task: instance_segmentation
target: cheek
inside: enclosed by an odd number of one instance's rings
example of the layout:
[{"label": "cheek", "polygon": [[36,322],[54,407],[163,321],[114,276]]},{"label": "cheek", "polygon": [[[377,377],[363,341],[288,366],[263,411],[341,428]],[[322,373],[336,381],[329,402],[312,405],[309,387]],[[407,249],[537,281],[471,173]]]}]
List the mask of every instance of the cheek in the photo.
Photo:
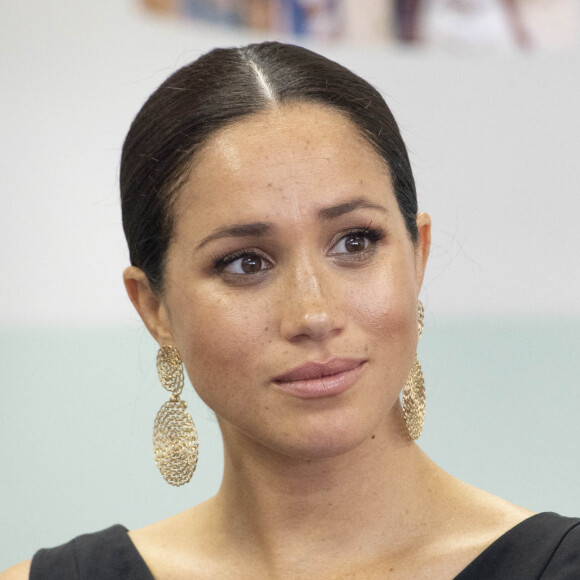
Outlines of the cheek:
[{"label": "cheek", "polygon": [[190,380],[203,400],[209,405],[212,393],[221,392],[223,397],[224,389],[234,396],[239,392],[239,385],[254,370],[257,357],[267,343],[271,341],[270,334],[272,325],[269,319],[269,309],[260,304],[260,300],[255,298],[240,299],[240,295],[218,294],[209,288],[201,288],[199,291],[172,299],[173,309],[178,315],[172,322],[172,327],[176,341],[185,363]]},{"label": "cheek", "polygon": [[367,354],[371,363],[369,367],[369,379],[374,386],[378,409],[392,409],[407,379],[417,347],[417,319],[413,285],[406,283],[405,278],[390,276],[388,272],[383,276],[377,277],[375,283],[363,285],[350,300],[356,306],[351,309],[357,325],[363,331],[365,355]]},{"label": "cheek", "polygon": [[347,297],[350,309],[358,324],[364,328],[371,339],[378,341],[392,340],[391,348],[402,352],[406,351],[408,342],[416,339],[416,304],[414,292],[413,277],[407,274],[409,268],[398,268],[394,266],[383,267],[377,275],[368,278],[365,283],[356,288],[351,289]]}]

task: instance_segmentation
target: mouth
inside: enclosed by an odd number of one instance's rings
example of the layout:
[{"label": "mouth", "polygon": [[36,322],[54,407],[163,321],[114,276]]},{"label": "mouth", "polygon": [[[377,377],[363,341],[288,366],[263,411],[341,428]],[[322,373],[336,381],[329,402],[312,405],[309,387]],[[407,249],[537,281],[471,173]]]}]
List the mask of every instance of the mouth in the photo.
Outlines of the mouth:
[{"label": "mouth", "polygon": [[358,380],[364,370],[366,359],[343,358],[335,357],[324,362],[310,361],[300,366],[274,378],[273,382],[285,393],[301,398],[307,399],[334,396],[344,392],[353,386]]}]

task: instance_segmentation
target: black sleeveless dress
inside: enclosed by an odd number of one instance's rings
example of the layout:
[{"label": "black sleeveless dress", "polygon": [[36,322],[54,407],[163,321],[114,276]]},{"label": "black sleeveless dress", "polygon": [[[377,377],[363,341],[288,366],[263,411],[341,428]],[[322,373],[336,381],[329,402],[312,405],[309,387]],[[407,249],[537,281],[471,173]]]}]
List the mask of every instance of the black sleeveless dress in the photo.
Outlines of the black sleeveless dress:
[{"label": "black sleeveless dress", "polygon": [[[501,536],[464,569],[454,580],[580,580],[580,518],[567,518],[548,512],[537,514],[525,520]],[[51,549],[42,549],[35,554],[31,564],[30,580],[155,580],[127,533],[127,529],[119,524],[98,532],[79,536],[67,543]]]}]

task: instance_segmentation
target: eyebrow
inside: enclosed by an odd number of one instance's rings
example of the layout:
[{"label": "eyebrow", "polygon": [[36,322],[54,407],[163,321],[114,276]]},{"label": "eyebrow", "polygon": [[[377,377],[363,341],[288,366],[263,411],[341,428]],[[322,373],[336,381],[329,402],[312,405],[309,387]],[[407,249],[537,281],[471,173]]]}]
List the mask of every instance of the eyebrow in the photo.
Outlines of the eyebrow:
[{"label": "eyebrow", "polygon": [[[229,226],[225,226],[218,228],[202,240],[196,249],[200,249],[211,241],[225,237],[241,237],[262,236],[271,232],[275,226],[270,222],[254,222],[246,224],[236,224]],[[365,208],[377,210],[388,214],[387,208],[372,202],[363,197],[352,201],[347,202],[319,210],[318,215],[318,219],[329,220],[334,219],[358,209]]]},{"label": "eyebrow", "polygon": [[198,250],[211,241],[224,237],[245,237],[265,235],[273,229],[273,224],[268,222],[254,222],[256,223],[241,224],[237,224],[230,226],[226,226],[218,228],[208,236],[202,240],[200,244],[197,247]]},{"label": "eyebrow", "polygon": [[364,197],[360,197],[352,201],[321,209],[318,213],[319,218],[324,219],[334,219],[361,208],[374,209],[388,214],[388,210],[383,206],[374,203]]}]

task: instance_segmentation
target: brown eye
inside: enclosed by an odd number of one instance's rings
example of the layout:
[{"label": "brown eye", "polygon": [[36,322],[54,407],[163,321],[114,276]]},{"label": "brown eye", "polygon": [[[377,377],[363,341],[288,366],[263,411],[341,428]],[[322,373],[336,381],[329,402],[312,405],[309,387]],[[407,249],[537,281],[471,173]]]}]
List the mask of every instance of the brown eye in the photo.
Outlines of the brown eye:
[{"label": "brown eye", "polygon": [[344,233],[330,250],[329,254],[333,259],[339,263],[351,264],[355,263],[360,265],[372,259],[378,249],[378,243],[386,236],[382,230],[375,228],[367,228],[359,230],[354,230]]},{"label": "brown eye", "polygon": [[253,256],[246,256],[240,260],[240,264],[241,270],[245,273],[254,273],[260,271],[262,268],[262,259],[258,256],[251,255]]},{"label": "brown eye", "polygon": [[344,247],[347,253],[356,253],[363,252],[367,246],[368,238],[361,234],[352,234],[344,238]]},{"label": "brown eye", "polygon": [[244,251],[243,253],[237,254],[224,258],[224,262],[223,265],[218,264],[218,270],[227,274],[244,275],[248,275],[257,274],[272,268],[272,263],[268,260],[253,252]]}]

